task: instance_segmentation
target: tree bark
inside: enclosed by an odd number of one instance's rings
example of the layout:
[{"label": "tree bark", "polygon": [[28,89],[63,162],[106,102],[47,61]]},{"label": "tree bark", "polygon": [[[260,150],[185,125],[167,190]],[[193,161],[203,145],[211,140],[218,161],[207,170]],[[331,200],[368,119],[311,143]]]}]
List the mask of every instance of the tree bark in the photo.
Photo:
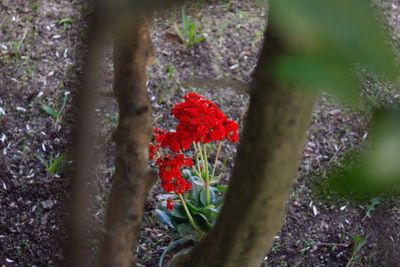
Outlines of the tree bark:
[{"label": "tree bark", "polygon": [[313,105],[313,98],[303,91],[285,88],[275,81],[271,72],[274,60],[279,55],[286,51],[269,29],[262,51],[251,88],[250,96],[251,98],[248,116],[239,148],[232,177],[230,181],[225,203],[219,218],[214,227],[207,236],[186,255],[177,256],[172,262],[173,267],[259,267],[266,253],[271,247],[274,237],[282,224],[288,195],[296,175],[296,171],[303,147]]},{"label": "tree bark", "polygon": [[117,150],[115,162],[116,169],[113,178],[113,184],[108,204],[105,226],[105,234],[98,255],[97,266],[104,266],[127,267],[136,266],[135,249],[143,214],[144,203],[147,193],[156,180],[156,175],[151,172],[148,167],[149,145],[152,135],[151,106],[148,96],[146,83],[147,81],[146,66],[153,56],[153,48],[149,34],[148,22],[145,17],[131,14],[120,20],[113,32],[114,36],[114,93],[117,99],[119,108],[119,119],[117,128],[113,135]]},{"label": "tree bark", "polygon": [[74,173],[72,181],[71,197],[69,201],[69,207],[71,215],[68,221],[68,242],[67,261],[66,265],[69,267],[76,267],[87,266],[88,253],[86,244],[87,234],[87,211],[89,207],[89,201],[90,189],[88,186],[89,180],[93,166],[92,162],[93,150],[94,122],[95,114],[94,110],[98,95],[96,91],[98,87],[99,64],[100,60],[98,56],[100,48],[100,44],[104,42],[104,34],[102,21],[99,14],[97,5],[93,0],[90,4],[94,8],[87,20],[89,26],[86,31],[87,35],[85,42],[86,42],[87,52],[77,53],[76,62],[84,62],[82,80],[78,89],[77,104],[78,109],[74,111],[74,116],[77,123],[77,130],[74,137]]}]

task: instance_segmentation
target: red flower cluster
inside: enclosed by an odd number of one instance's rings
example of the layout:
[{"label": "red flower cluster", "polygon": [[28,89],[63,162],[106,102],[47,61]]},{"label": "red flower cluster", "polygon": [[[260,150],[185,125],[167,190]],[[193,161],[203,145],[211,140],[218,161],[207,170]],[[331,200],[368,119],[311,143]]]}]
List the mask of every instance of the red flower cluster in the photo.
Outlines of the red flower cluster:
[{"label": "red flower cluster", "polygon": [[154,136],[154,140],[150,147],[150,159],[154,158],[156,152],[161,148],[169,148],[171,152],[180,153],[173,156],[169,155],[163,156],[157,159],[156,163],[159,167],[159,174],[161,178],[163,187],[166,192],[173,192],[180,194],[187,192],[191,189],[191,183],[187,182],[181,175],[180,170],[183,166],[191,167],[193,163],[191,159],[186,158],[181,153],[189,148],[193,142],[209,143],[215,141],[221,141],[226,139],[232,142],[238,142],[238,126],[234,121],[228,120],[221,110],[213,103],[194,93],[189,93],[184,96],[184,102],[178,103],[172,108],[172,114],[179,122],[174,132],[168,132],[155,128],[153,132]]},{"label": "red flower cluster", "polygon": [[184,96],[184,102],[175,105],[172,110],[172,115],[179,120],[179,123],[175,134],[177,135],[183,149],[187,149],[192,142],[197,142],[208,143],[214,141],[221,141],[226,139],[232,142],[237,142],[238,138],[237,132],[238,128],[237,124],[233,120],[228,120],[221,110],[212,102],[194,93],[189,93]]},{"label": "red flower cluster", "polygon": [[178,134],[175,132],[166,132],[160,129],[156,128],[153,130],[154,142],[151,144],[150,149],[150,159],[153,159],[154,157],[155,152],[160,148],[169,148],[171,151],[175,152],[179,152],[185,150],[187,150],[190,146],[192,142],[192,141],[187,138],[187,134],[183,133]]},{"label": "red flower cluster", "polygon": [[192,189],[192,185],[189,181],[188,183],[181,174],[180,169],[185,166],[192,167],[193,165],[192,159],[186,157],[182,154],[176,154],[175,156],[171,156],[167,155],[161,158],[157,159],[156,163],[159,167],[159,174],[161,181],[162,186],[166,192],[174,192],[178,194],[182,194],[187,192]]}]

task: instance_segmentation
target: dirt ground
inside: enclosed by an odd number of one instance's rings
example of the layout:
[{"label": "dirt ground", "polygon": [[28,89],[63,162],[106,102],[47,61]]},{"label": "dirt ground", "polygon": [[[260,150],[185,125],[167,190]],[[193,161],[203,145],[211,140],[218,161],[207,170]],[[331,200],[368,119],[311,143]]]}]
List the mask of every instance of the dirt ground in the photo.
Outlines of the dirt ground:
[{"label": "dirt ground", "polygon": [[[74,130],[73,112],[85,48],[83,43],[86,26],[85,22],[89,9],[82,0],[0,0],[0,266],[63,266],[67,239],[64,223],[69,216],[67,207],[70,189],[71,141]],[[369,80],[364,83],[364,104],[352,109],[339,104],[329,96],[323,96],[316,103],[296,181],[289,199],[285,223],[277,236],[270,252],[266,252],[263,266],[400,266],[400,200],[380,197],[381,202],[372,212],[370,200],[352,201],[330,194],[322,196],[315,191],[315,184],[326,176],[326,170],[340,165],[342,157],[347,151],[360,147],[368,141],[368,118],[371,105],[399,104],[400,92],[396,86]],[[172,129],[175,123],[169,114],[170,107],[187,92],[194,91],[217,103],[224,112],[242,126],[249,100],[247,95],[231,88],[221,87],[185,87],[180,83],[191,78],[218,79],[249,83],[256,62],[265,24],[264,9],[251,1],[231,0],[205,5],[187,6],[187,13],[202,27],[206,40],[194,47],[187,49],[167,36],[174,31],[174,22],[180,21],[180,9],[165,11],[155,16],[151,32],[156,51],[156,63],[149,68],[149,91],[154,111],[153,116],[155,126],[165,129]],[[89,212],[93,237],[88,243],[94,254],[98,242],[95,235],[101,228],[113,171],[114,146],[110,138],[118,117],[115,99],[103,96],[96,108],[96,144],[97,166],[90,183],[94,187],[93,204]],[[142,266],[150,267],[158,266],[158,260],[164,248],[177,237],[152,217],[156,195],[163,191],[157,184],[148,197],[139,243],[136,253]],[[377,1],[382,8],[397,50],[400,36],[400,0]],[[102,87],[99,91],[112,91],[112,66],[109,47],[105,52],[106,58],[103,63]],[[222,156],[226,161],[223,179],[228,181],[236,151],[236,146],[227,144],[223,149]]]}]

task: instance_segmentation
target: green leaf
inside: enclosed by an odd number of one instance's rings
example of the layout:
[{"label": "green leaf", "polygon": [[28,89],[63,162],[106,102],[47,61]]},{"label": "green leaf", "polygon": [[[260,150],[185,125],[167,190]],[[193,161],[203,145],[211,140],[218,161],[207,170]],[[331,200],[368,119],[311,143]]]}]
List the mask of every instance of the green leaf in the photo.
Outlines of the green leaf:
[{"label": "green leaf", "polygon": [[[208,166],[208,171],[209,177],[211,176],[213,168],[211,164],[207,162]],[[205,169],[204,169],[199,173],[201,174],[201,178],[204,180],[205,180],[207,173]],[[203,161],[201,161],[199,162],[200,166],[203,166]]]},{"label": "green leaf", "polygon": [[202,188],[199,193],[199,200],[201,204],[205,206],[207,204],[206,201],[206,192],[204,188]]},{"label": "green leaf", "polygon": [[200,212],[200,208],[195,205],[198,203],[193,202],[190,200],[186,200],[186,203],[189,210],[192,214],[196,214],[196,213]]},{"label": "green leaf", "polygon": [[188,36],[190,41],[194,43],[193,41],[194,41],[196,29],[196,24],[193,22],[190,23],[190,24]]},{"label": "green leaf", "polygon": [[[182,22],[180,27],[177,23],[174,23],[174,26],[177,33],[181,39],[185,44],[187,48],[189,48],[194,45],[205,40],[204,36],[202,36],[201,31],[201,27],[197,27],[195,22],[194,20],[192,21],[185,11],[185,7],[183,7],[181,11],[181,18]],[[200,31],[200,34],[196,33]]]},{"label": "green leaf", "polygon": [[179,245],[182,245],[189,241],[188,240],[187,238],[183,238],[173,241],[166,247],[161,255],[158,266],[161,267],[165,266],[164,263],[164,259],[167,254],[168,253],[173,250]]},{"label": "green leaf", "polygon": [[375,197],[370,200],[370,201],[372,205],[377,205],[381,203],[380,200],[380,198],[379,197]]},{"label": "green leaf", "polygon": [[60,25],[73,25],[71,24],[75,21],[71,18],[67,17],[68,18],[64,18],[58,21],[57,24]]},{"label": "green leaf", "polygon": [[219,214],[219,211],[217,209],[209,207],[205,207],[205,208],[200,209],[199,214],[203,214],[207,219],[210,222],[214,222],[217,218]]},{"label": "green leaf", "polygon": [[355,76],[351,77],[352,68],[357,64],[392,78],[396,77],[397,73],[392,49],[385,42],[388,38],[387,33],[378,22],[376,14],[367,0],[341,0],[331,1],[309,0],[272,0],[270,8],[270,20],[271,28],[277,36],[286,53],[283,57],[276,58],[275,62],[277,67],[273,72],[281,82],[292,86],[312,88],[314,90],[329,90],[345,100],[354,100],[354,96],[360,95]]},{"label": "green leaf", "polygon": [[222,193],[226,193],[228,189],[228,186],[226,185],[218,185],[214,187],[217,188],[215,189]]},{"label": "green leaf", "polygon": [[42,165],[46,167],[46,171],[48,167],[48,163],[42,156],[36,155],[36,157],[42,164]]},{"label": "green leaf", "polygon": [[174,26],[175,30],[178,35],[183,42],[185,42],[185,38],[182,34],[181,29],[180,31],[180,27],[175,21]]},{"label": "green leaf", "polygon": [[185,7],[183,7],[182,10],[182,22],[184,30],[185,38],[188,38],[187,33],[189,30],[190,25],[189,24],[189,20],[188,16],[187,16],[185,11]]},{"label": "green leaf", "polygon": [[203,214],[200,213],[194,216],[193,217],[197,224],[198,225],[199,225],[201,229],[205,231],[209,231],[213,226],[213,223],[209,221],[209,219]]},{"label": "green leaf", "polygon": [[182,23],[185,25],[187,25],[187,17],[186,12],[185,10],[186,6],[183,6],[181,10]]},{"label": "green leaf", "polygon": [[55,119],[57,119],[59,114],[56,110],[49,106],[44,104],[43,103],[41,107],[43,111]]},{"label": "green leaf", "polygon": [[211,176],[210,184],[213,185],[214,185],[220,182],[222,176],[221,174],[216,176],[215,174],[212,178]]},{"label": "green leaf", "polygon": [[192,172],[188,169],[184,169],[180,172],[182,172],[182,176],[186,179],[187,179],[192,176]]},{"label": "green leaf", "polygon": [[204,181],[200,178],[197,176],[192,176],[188,179],[197,186],[202,187],[206,186],[205,185]]},{"label": "green leaf", "polygon": [[58,115],[62,114],[65,109],[67,102],[68,98],[68,94],[65,94],[63,98],[62,104],[60,110],[58,111]]},{"label": "green leaf", "polygon": [[306,55],[302,56],[285,56],[281,57],[275,68],[275,74],[278,79],[286,81],[291,88],[301,87],[301,89],[313,90],[322,89],[334,94],[346,100],[356,100],[359,96],[359,90],[360,86],[359,81],[354,73],[352,73],[350,64],[344,68],[342,64],[336,64],[331,60],[326,60],[322,55]]},{"label": "green leaf", "polygon": [[[204,205],[205,207],[207,203],[206,202],[206,193],[205,188],[202,188],[199,193],[199,197],[200,203]],[[210,201],[212,204],[215,200],[215,194],[214,189],[213,191],[211,186],[210,188]]]},{"label": "green leaf", "polygon": [[196,235],[196,231],[190,224],[186,223],[184,224],[180,224],[177,226],[177,230],[180,236],[186,238],[190,239],[194,239]]},{"label": "green leaf", "polygon": [[182,205],[183,204],[177,203],[174,205],[174,209],[169,213],[173,215],[172,216],[183,219],[187,219],[187,216]]},{"label": "green leaf", "polygon": [[156,209],[154,212],[154,216],[162,223],[166,225],[170,228],[174,228],[171,222],[171,220],[167,213],[159,209]]},{"label": "green leaf", "polygon": [[222,207],[224,203],[225,197],[223,194],[222,196],[221,196],[217,198],[216,199],[213,203],[215,205],[216,209],[220,210]]},{"label": "green leaf", "polygon": [[354,244],[355,242],[355,248],[353,248],[357,251],[359,251],[366,243],[366,239],[360,236],[353,236],[353,239],[352,237]]},{"label": "green leaf", "polygon": [[189,221],[186,219],[175,217],[174,218],[171,214],[170,220],[171,218],[171,224],[172,224],[174,229],[176,229],[179,224],[186,223]]},{"label": "green leaf", "polygon": [[332,173],[328,173],[327,183],[322,190],[333,191],[349,198],[361,198],[365,201],[369,201],[373,197],[383,194],[386,196],[400,195],[400,165],[398,160],[400,157],[400,109],[395,110],[382,110],[376,113],[370,124],[370,129],[369,134],[371,137],[369,141],[369,146],[359,150],[351,151],[344,155],[343,159],[342,168],[338,168]]},{"label": "green leaf", "polygon": [[204,36],[200,36],[200,37],[195,38],[193,42],[195,44],[197,44],[202,42],[206,39],[205,38]]},{"label": "green leaf", "polygon": [[51,174],[55,175],[56,174],[60,171],[61,167],[61,166],[65,160],[66,159],[65,154],[61,154],[61,155],[55,158],[51,158],[49,164],[47,168],[47,171]]},{"label": "green leaf", "polygon": [[187,180],[191,182],[192,182],[192,190],[189,191],[189,199],[191,199],[197,206],[199,203],[199,194],[201,190],[204,186],[204,182],[200,180],[200,178],[196,176],[192,176]]}]

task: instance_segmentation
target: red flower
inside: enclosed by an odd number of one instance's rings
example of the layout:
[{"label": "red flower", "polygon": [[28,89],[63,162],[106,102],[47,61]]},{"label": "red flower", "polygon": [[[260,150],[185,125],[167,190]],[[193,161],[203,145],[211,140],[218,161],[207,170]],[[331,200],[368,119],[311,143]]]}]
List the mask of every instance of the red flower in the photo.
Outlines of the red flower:
[{"label": "red flower", "polygon": [[185,166],[192,167],[193,165],[192,159],[186,157],[182,154],[178,154],[174,156],[167,155],[158,159],[157,159],[156,163],[159,167],[159,175],[161,179],[161,184],[163,188],[166,192],[174,192],[178,194],[182,194],[188,192],[192,186],[190,182],[187,182],[181,174],[180,169]]},{"label": "red flower", "polygon": [[150,146],[150,159],[154,159],[155,153],[161,148],[168,148],[175,155],[165,155],[160,157],[155,161],[159,168],[159,175],[161,179],[161,185],[166,192],[174,192],[177,194],[182,194],[187,192],[192,189],[192,184],[184,179],[181,174],[180,170],[183,166],[192,167],[193,163],[191,159],[185,157],[181,152],[190,148],[191,144],[195,142],[207,143],[215,141],[221,141],[226,139],[232,142],[238,142],[238,125],[233,121],[228,119],[218,107],[212,102],[195,93],[189,93],[184,96],[184,101],[175,105],[172,109],[171,113],[178,121],[175,131],[168,132],[155,128],[153,131],[153,141]]},{"label": "red flower", "polygon": [[238,140],[238,126],[235,121],[230,120],[228,120],[224,122],[224,125],[227,133],[226,137],[229,141],[233,142],[237,142]]},{"label": "red flower", "polygon": [[174,203],[171,198],[169,198],[167,199],[166,208],[171,211],[172,211],[174,207]]},{"label": "red flower", "polygon": [[154,159],[155,153],[160,148],[161,144],[164,140],[167,133],[164,131],[158,128],[154,128],[153,131],[153,141],[150,145],[149,150],[149,159],[152,160]]},{"label": "red flower", "polygon": [[[214,141],[220,141],[227,139],[232,142],[237,142],[237,132],[238,128],[236,123],[234,121],[228,120],[221,110],[213,103],[194,93],[189,93],[184,96],[184,102],[178,103],[172,108],[172,114],[179,122],[175,135],[179,142],[181,149],[187,149],[188,145],[186,144],[193,142],[197,142],[208,143]],[[176,143],[171,143],[171,145],[176,145]],[[176,149],[174,146],[172,150]]]},{"label": "red flower", "polygon": [[156,145],[151,144],[149,148],[149,159],[152,160],[154,159],[155,153],[157,150],[158,149]]}]

